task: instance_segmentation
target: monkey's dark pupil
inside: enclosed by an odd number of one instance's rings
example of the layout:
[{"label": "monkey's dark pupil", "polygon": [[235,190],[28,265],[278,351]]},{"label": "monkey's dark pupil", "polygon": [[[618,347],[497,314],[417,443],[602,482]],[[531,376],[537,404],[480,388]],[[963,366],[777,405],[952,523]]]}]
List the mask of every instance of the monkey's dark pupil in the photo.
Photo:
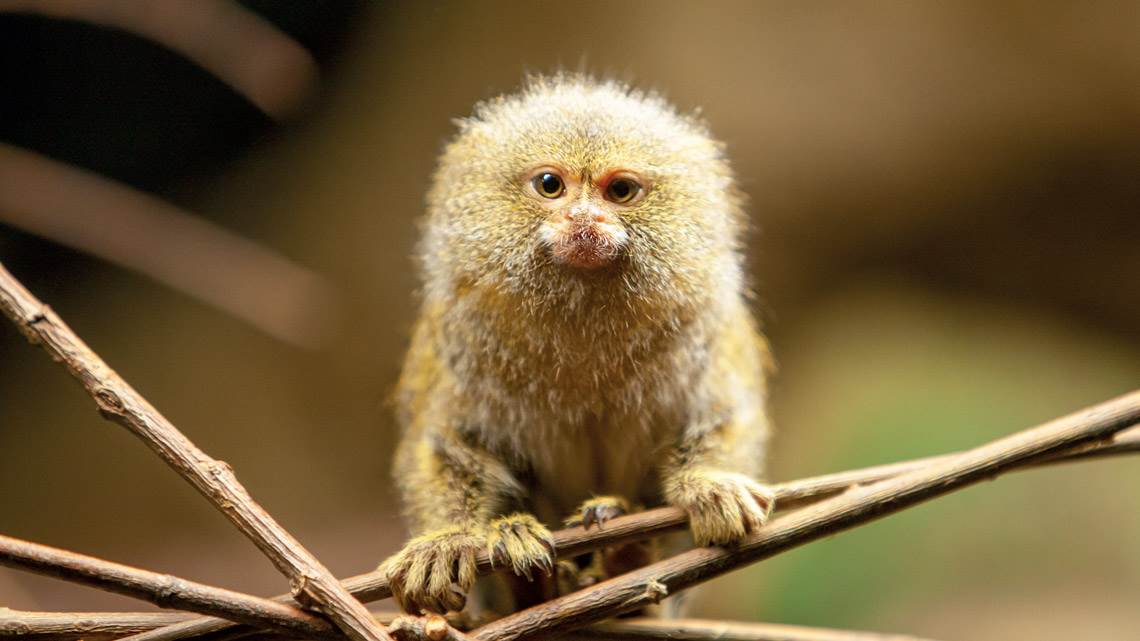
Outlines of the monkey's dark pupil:
[{"label": "monkey's dark pupil", "polygon": [[618,199],[624,199],[628,197],[631,190],[630,184],[626,181],[617,181],[611,186],[612,195]]},{"label": "monkey's dark pupil", "polygon": [[541,188],[544,194],[549,195],[553,195],[558,194],[561,189],[562,184],[560,179],[555,175],[547,173],[542,175],[541,180]]}]

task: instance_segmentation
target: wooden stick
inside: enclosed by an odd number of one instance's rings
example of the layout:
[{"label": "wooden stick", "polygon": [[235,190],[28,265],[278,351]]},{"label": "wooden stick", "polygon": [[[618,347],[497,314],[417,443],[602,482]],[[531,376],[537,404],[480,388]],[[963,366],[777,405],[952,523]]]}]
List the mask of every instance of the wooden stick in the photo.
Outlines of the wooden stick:
[{"label": "wooden stick", "polygon": [[0,263],[0,310],[14,322],[30,341],[41,346],[55,360],[65,366],[95,400],[98,410],[104,417],[126,428],[142,440],[201,493],[265,554],[289,580],[295,594],[305,596],[351,638],[357,641],[391,641],[390,637],[372,619],[361,603],[349,595],[328,570],[258,504],[254,501],[226,463],[211,458],[198,448],[105,363],[49,308],[31,294]]},{"label": "wooden stick", "polygon": [[[581,527],[569,528],[553,533],[557,558],[574,556],[595,549],[633,540],[642,540],[687,527],[687,519],[683,511],[672,507],[663,507],[613,519],[600,528],[586,530]],[[808,478],[775,485],[778,510],[823,499],[858,485],[882,480],[957,455],[950,454]],[[207,617],[193,619],[163,628],[137,634],[129,641],[172,641],[210,635],[212,639],[240,637],[253,631],[247,626],[237,625],[223,619]],[[1037,465],[1140,452],[1140,426],[1116,435],[1115,439],[1090,446],[1079,446],[1032,465]],[[345,579],[342,585],[360,601],[370,602],[391,596],[386,577],[379,570]],[[478,573],[485,574],[493,571],[487,554],[481,553],[477,558]],[[288,595],[280,595],[274,599],[284,603],[290,600]]]},{"label": "wooden stick", "polygon": [[336,628],[324,619],[291,605],[107,561],[76,553],[0,535],[0,565],[55,577],[144,600],[164,608],[179,609],[255,625],[270,627],[278,632],[322,639],[342,639]]},{"label": "wooden stick", "polygon": [[808,627],[781,624],[730,622],[690,619],[667,620],[632,618],[598,623],[569,633],[564,639],[578,641],[822,641],[930,641],[911,636]]},{"label": "wooden stick", "polygon": [[79,639],[86,641],[107,641],[138,632],[145,631],[183,621],[192,616],[187,614],[158,612],[27,612],[0,607],[0,640],[17,639],[21,641],[75,641]]}]

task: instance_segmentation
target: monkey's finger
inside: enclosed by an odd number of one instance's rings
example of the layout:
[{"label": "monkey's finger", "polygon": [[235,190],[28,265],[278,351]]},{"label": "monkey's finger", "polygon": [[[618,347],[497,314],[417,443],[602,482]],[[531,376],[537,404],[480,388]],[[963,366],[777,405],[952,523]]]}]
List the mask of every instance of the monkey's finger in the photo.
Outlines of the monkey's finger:
[{"label": "monkey's finger", "polygon": [[753,483],[748,488],[751,495],[763,509],[765,514],[765,519],[771,514],[774,509],[776,502],[776,494],[769,488],[761,484]]},{"label": "monkey's finger", "polygon": [[458,611],[462,610],[466,603],[466,594],[460,590],[452,583],[448,583],[441,591],[435,594],[437,601],[441,608],[439,612],[442,615],[448,611]]},{"label": "monkey's finger", "polygon": [[610,520],[626,513],[626,510],[617,505],[603,505],[595,507],[595,519],[599,527]]},{"label": "monkey's finger", "polygon": [[400,609],[406,612],[409,611],[407,601],[405,594],[403,582],[394,580],[390,575],[389,578],[389,586],[393,597]]},{"label": "monkey's finger", "polygon": [[744,528],[746,533],[752,533],[759,529],[765,522],[765,510],[755,501],[750,493],[746,491],[740,491],[738,498],[740,505],[740,509],[743,519]]},{"label": "monkey's finger", "polygon": [[453,585],[449,587],[448,597],[446,600],[448,611],[460,612],[465,607],[467,599],[466,592]]},{"label": "monkey's finger", "polygon": [[543,537],[540,537],[540,541],[550,556],[554,557],[556,552],[554,539],[551,533],[548,531],[543,533]]},{"label": "monkey's finger", "polygon": [[593,507],[585,507],[582,512],[580,523],[584,529],[589,529],[596,521],[595,511]]},{"label": "monkey's finger", "polygon": [[476,551],[474,548],[464,548],[456,562],[456,582],[464,592],[469,591],[474,584],[477,577],[477,568],[475,559]]},{"label": "monkey's finger", "polygon": [[429,568],[426,583],[426,590],[431,594],[443,594],[450,590],[452,579],[452,569],[455,559],[451,554],[444,551],[435,555],[433,562]]},{"label": "monkey's finger", "polygon": [[500,567],[508,564],[509,560],[507,554],[505,544],[502,538],[498,538],[494,543],[489,544],[488,553],[491,563],[492,568]]}]

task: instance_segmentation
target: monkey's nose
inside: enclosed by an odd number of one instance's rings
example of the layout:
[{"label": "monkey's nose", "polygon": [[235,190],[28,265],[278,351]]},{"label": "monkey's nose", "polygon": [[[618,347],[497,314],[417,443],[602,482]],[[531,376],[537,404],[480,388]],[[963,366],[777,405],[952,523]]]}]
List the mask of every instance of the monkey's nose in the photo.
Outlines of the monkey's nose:
[{"label": "monkey's nose", "polygon": [[580,205],[570,207],[565,210],[564,215],[565,219],[569,221],[586,223],[589,222],[603,223],[608,221],[608,217],[605,211],[598,207],[591,205]]}]

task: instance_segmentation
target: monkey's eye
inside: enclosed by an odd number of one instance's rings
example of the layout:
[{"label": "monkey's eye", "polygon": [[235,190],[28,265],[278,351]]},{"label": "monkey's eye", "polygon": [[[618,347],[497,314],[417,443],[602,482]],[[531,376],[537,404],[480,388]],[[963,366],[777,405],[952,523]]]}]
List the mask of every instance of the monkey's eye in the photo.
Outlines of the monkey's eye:
[{"label": "monkey's eye", "polygon": [[610,182],[606,189],[605,196],[609,200],[619,204],[628,202],[635,198],[641,190],[641,186],[633,180],[628,178],[617,178]]},{"label": "monkey's eye", "polygon": [[565,189],[564,183],[558,175],[548,172],[544,172],[534,177],[532,181],[534,189],[542,196],[546,198],[553,199],[557,198],[562,195]]}]

